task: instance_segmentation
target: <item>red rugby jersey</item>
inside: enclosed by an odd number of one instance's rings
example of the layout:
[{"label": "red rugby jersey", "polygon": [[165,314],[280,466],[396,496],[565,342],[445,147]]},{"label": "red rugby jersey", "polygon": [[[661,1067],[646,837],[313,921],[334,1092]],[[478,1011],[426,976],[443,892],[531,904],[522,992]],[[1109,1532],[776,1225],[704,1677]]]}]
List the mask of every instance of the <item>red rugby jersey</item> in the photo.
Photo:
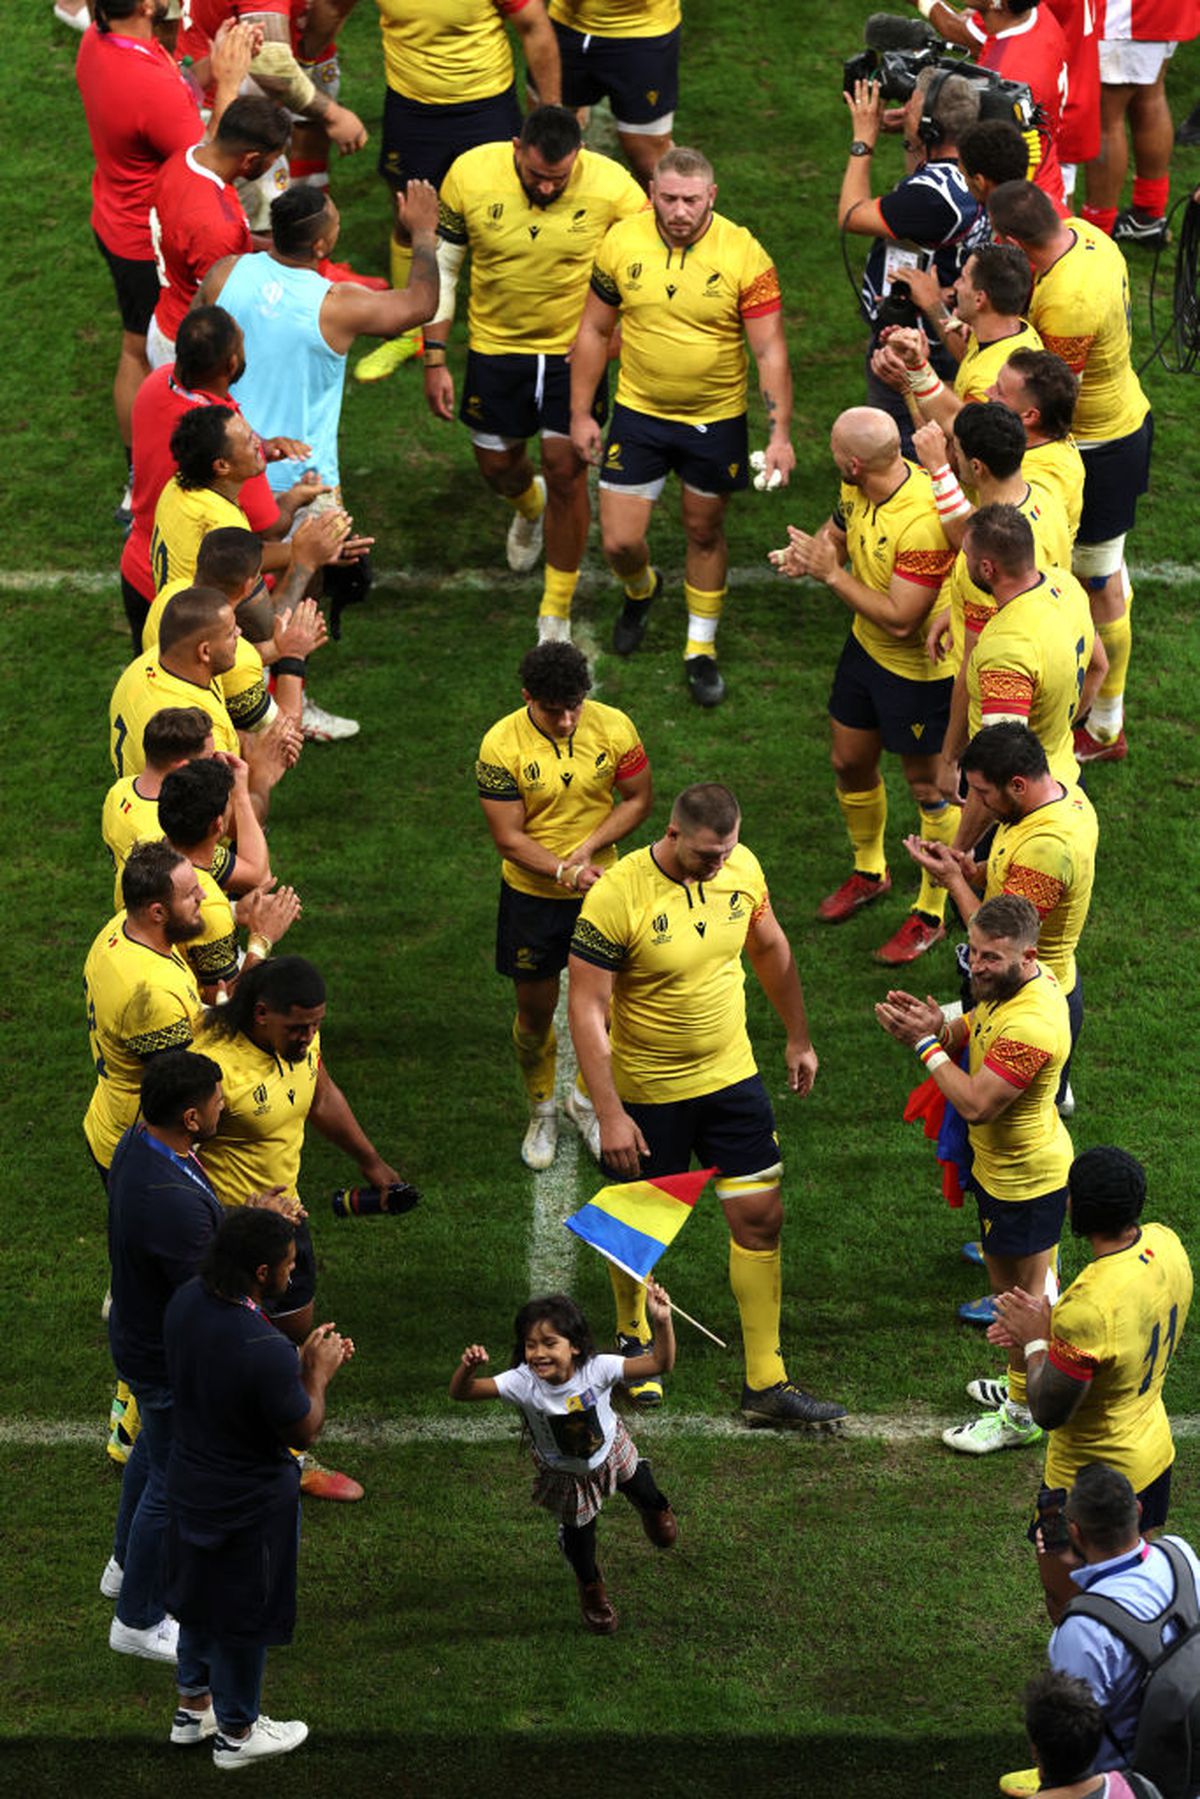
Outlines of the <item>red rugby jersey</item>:
[{"label": "red rugby jersey", "polygon": [[148,217],[155,182],[162,164],[175,153],[201,140],[204,130],[194,98],[173,60],[161,45],[120,35],[116,30],[103,35],[92,24],[83,35],[76,63],[76,77],[84,106],[95,162],[91,224],[110,252],[127,260],[150,261],[152,254]]},{"label": "red rugby jersey", "polygon": [[170,158],[162,167],[155,188],[149,223],[161,290],[155,314],[160,330],[172,342],[206,272],[220,258],[252,250],[252,239],[235,187],[197,162],[194,145]]},{"label": "red rugby jersey", "polygon": [[1069,87],[1066,40],[1050,8],[1038,5],[1022,22],[995,36],[985,35],[979,13],[970,14],[969,27],[977,44],[976,59],[981,67],[993,70],[1004,78],[1027,83],[1047,122],[1041,134],[1042,159],[1030,178],[1061,207],[1063,195],[1062,171],[1056,146]]},{"label": "red rugby jersey", "polygon": [[[186,388],[175,381],[173,365],[154,370],[139,388],[132,411],[133,459],[132,503],[133,523],[121,556],[120,573],[150,603],[156,592],[150,561],[150,543],[157,499],[178,468],[168,447],[176,424],[186,411],[198,406],[219,405],[241,412],[234,398]],[[237,498],[252,530],[261,531],[275,523],[279,510],[264,471],[244,483]]]}]

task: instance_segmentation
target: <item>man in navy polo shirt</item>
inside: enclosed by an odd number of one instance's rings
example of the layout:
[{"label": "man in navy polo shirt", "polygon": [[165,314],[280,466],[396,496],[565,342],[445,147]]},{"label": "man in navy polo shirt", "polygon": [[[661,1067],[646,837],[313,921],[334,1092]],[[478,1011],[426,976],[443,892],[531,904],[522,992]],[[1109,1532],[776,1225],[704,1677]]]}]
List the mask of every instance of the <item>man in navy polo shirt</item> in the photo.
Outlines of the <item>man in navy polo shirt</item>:
[{"label": "man in navy polo shirt", "polygon": [[224,1220],[210,1246],[201,1275],[174,1294],[164,1321],[164,1338],[174,1406],[174,1432],[167,1478],[169,1512],[167,1600],[180,1621],[177,1662],[180,1702],[170,1735],[174,1743],[197,1742],[212,1734],[214,1765],[230,1770],[297,1748],[309,1734],[302,1720],[273,1721],[258,1709],[268,1646],[290,1642],[295,1620],[300,1471],[292,1449],[307,1449],[324,1423],[326,1386],[355,1347],[329,1324],[318,1325],[298,1352],[262,1311],[262,1302],[285,1292],[296,1255],[294,1224],[273,1211],[243,1206]]},{"label": "man in navy polo shirt", "polygon": [[193,1147],[214,1132],[223,1104],[220,1067],[208,1057],[185,1051],[168,1051],[147,1063],[141,1090],[141,1119],[128,1129],[114,1152],[108,1183],[112,1306],[108,1319],[111,1354],[119,1376],[129,1384],[138,1400],[142,1428],[124,1470],[113,1553],[101,1579],[101,1592],[118,1600],[108,1639],[114,1651],[174,1663],[178,1626],[166,1615],[162,1594],[163,1538],[166,1520],[165,1477],[171,1438],[172,1402],[163,1343],[163,1316],[174,1291],[193,1276],[224,1214]]}]

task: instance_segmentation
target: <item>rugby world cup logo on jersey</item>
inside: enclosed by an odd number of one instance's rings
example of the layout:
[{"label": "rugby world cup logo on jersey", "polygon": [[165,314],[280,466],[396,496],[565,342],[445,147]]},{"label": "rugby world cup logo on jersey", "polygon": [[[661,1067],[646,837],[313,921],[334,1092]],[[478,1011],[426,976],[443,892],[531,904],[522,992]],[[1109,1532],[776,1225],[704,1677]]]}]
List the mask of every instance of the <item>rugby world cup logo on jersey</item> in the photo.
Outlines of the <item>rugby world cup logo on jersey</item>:
[{"label": "rugby world cup logo on jersey", "polygon": [[637,290],[641,284],[641,277],[643,270],[642,262],[638,261],[627,266],[626,274],[627,284],[630,290]]},{"label": "rugby world cup logo on jersey", "polygon": [[488,212],[489,219],[494,223],[499,223],[502,218],[504,211],[504,202],[497,202],[489,207]]},{"label": "rugby world cup logo on jersey", "polygon": [[536,760],[525,765],[522,771],[526,785],[532,790],[536,790],[542,785],[540,765]]},{"label": "rugby world cup logo on jersey", "polygon": [[665,912],[660,912],[651,920],[654,933],[652,944],[659,945],[670,942],[669,921],[669,915]]},{"label": "rugby world cup logo on jersey", "polygon": [[745,910],[741,903],[742,896],[739,890],[734,890],[730,897],[729,916],[730,920],[739,920],[745,917]]},{"label": "rugby world cup logo on jersey", "polygon": [[260,1115],[268,1110],[268,1089],[265,1083],[256,1086],[253,1090],[252,1096],[255,1106],[256,1115]]}]

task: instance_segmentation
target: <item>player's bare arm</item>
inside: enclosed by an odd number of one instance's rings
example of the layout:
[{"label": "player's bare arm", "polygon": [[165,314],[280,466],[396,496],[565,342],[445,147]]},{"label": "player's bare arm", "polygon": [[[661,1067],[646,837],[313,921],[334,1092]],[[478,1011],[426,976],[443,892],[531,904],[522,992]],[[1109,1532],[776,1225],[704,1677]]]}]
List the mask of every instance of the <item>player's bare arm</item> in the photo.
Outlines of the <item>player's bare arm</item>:
[{"label": "player's bare arm", "polygon": [[949,1028],[940,1007],[930,995],[923,1001],[901,990],[889,990],[885,1000],[875,1006],[876,1017],[883,1028],[898,1041],[913,1049],[925,1037],[943,1038],[948,1059],[929,1070],[937,1086],[968,1124],[992,1122],[1020,1098],[1022,1090],[985,1065],[973,1077],[957,1066],[953,1057],[962,1044],[964,1020],[958,1018]]},{"label": "player's bare arm", "polygon": [[437,192],[428,181],[411,181],[399,215],[412,240],[413,261],[408,285],[402,290],[375,291],[347,282],[333,284],[323,300],[320,317],[321,331],[332,349],[345,354],[359,334],[391,338],[431,319],[439,301],[439,281],[436,257]]},{"label": "player's bare arm", "polygon": [[321,1133],[354,1160],[367,1183],[379,1187],[386,1187],[402,1181],[403,1176],[383,1160],[359,1124],[345,1096],[333,1080],[322,1061],[308,1118]]},{"label": "player's bare arm", "polygon": [[795,465],[795,453],[790,438],[793,404],[793,387],[782,314],[777,312],[745,321],[746,336],[757,365],[761,394],[767,417],[769,431],[764,472],[768,475],[778,469],[784,486],[788,483]]},{"label": "player's bare arm", "polygon": [[517,32],[532,81],[541,104],[561,104],[561,69],[558,43],[543,0],[526,0],[526,4],[512,16],[510,22]]},{"label": "player's bare arm", "polygon": [[609,358],[610,343],[619,318],[619,309],[608,304],[593,291],[588,294],[575,341],[569,356],[571,372],[571,441],[581,459],[593,465],[598,464],[601,456],[602,430],[591,411],[595,393]]},{"label": "player's bare arm", "polygon": [[530,873],[554,880],[572,891],[584,893],[602,871],[587,863],[586,859],[576,854],[569,863],[536,841],[526,830],[526,810],[521,800],[495,800],[481,797],[480,801],[490,833],[500,855]]},{"label": "player's bare arm", "polygon": [[619,797],[604,820],[563,859],[569,865],[589,862],[600,850],[620,841],[639,826],[649,813],[653,798],[652,776],[648,762],[636,775],[616,781],[615,790]]},{"label": "player's bare arm", "polygon": [[801,982],[790,945],[783,930],[768,903],[759,917],[752,921],[744,947],[759,982],[784,1026],[786,1034],[786,1062],[790,1089],[803,1097],[811,1091],[817,1074],[818,1058],[812,1044]]},{"label": "player's bare arm", "polygon": [[569,963],[569,1025],[577,1059],[600,1124],[602,1160],[623,1179],[632,1180],[639,1177],[642,1157],[650,1153],[640,1129],[625,1110],[613,1082],[608,1022],[616,976],[572,954]]}]

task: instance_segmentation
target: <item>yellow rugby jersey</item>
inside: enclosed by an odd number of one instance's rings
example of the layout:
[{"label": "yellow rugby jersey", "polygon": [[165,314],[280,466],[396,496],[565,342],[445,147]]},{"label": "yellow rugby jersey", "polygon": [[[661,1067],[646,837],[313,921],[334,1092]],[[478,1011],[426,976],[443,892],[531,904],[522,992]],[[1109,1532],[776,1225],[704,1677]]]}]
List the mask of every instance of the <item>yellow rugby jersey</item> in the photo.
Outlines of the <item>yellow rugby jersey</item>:
[{"label": "yellow rugby jersey", "polygon": [[236,979],[239,967],[239,954],[233,905],[213,873],[202,867],[196,867],[195,872],[202,894],[200,935],[183,946],[198,983],[203,986],[213,986]]},{"label": "yellow rugby jersey", "polygon": [[1016,333],[982,346],[971,332],[967,350],[959,365],[953,383],[953,391],[965,403],[987,401],[989,389],[1012,354],[1021,349],[1038,350],[1044,348],[1038,331],[1027,321],[1023,320],[1020,328]]},{"label": "yellow rugby jersey", "polygon": [[189,585],[194,575],[200,544],[209,531],[223,526],[249,530],[249,522],[242,508],[210,488],[189,490],[181,487],[177,475],[163,489],[156,507],[150,547],[151,567],[157,592],[173,582]]},{"label": "yellow rugby jersey", "polygon": [[584,34],[630,38],[667,35],[681,23],[681,0],[550,0],[548,11],[551,19]]},{"label": "yellow rugby jersey", "polygon": [[1131,363],[1130,294],[1126,261],[1119,247],[1106,234],[1079,218],[1069,217],[1064,225],[1075,234],[1075,243],[1044,273],[1035,277],[1029,317],[1040,332],[1045,349],[1058,355],[1081,379],[1073,426],[1074,436],[1083,443],[1122,438],[1137,430],[1150,408]]},{"label": "yellow rugby jersey", "polygon": [[[226,707],[236,730],[258,731],[273,720],[278,710],[268,688],[265,667],[260,652],[243,634],[237,638],[235,666],[220,677]],[[143,628],[143,654],[157,647],[162,616],[169,601],[177,593],[192,585],[192,576],[186,576],[170,582],[160,590],[151,604]]]},{"label": "yellow rugby jersey", "polygon": [[315,1094],[320,1067],[320,1034],[315,1035],[304,1057],[293,1063],[262,1050],[241,1033],[232,1038],[208,1029],[199,1037],[195,1048],[221,1065],[224,1108],[216,1135],[199,1146],[198,1152],[222,1205],[240,1205],[274,1185],[282,1186],[287,1197],[298,1197],[301,1158],[306,1120]]},{"label": "yellow rugby jersey", "polygon": [[122,909],[121,872],[131,850],[138,841],[157,841],[164,836],[158,819],[157,798],[145,799],[137,792],[136,777],[128,776],[117,781],[109,788],[103,804],[101,826],[104,841],[113,858],[115,872],[114,905],[118,911]]},{"label": "yellow rugby jersey", "polygon": [[[499,720],[484,737],[476,764],[476,784],[480,799],[522,803],[527,834],[561,860],[610,813],[615,785],[640,773],[649,763],[634,724],[622,711],[589,698],[584,702],[575,732],[568,739],[556,739],[541,731],[524,707]],[[502,878],[516,890],[544,898],[573,901],[579,896],[555,884],[553,876],[540,876],[503,859]],[[606,870],[618,859],[616,844],[598,850],[592,860]]]},{"label": "yellow rugby jersey", "polygon": [[126,914],[120,910],[93,941],[84,966],[84,992],[90,1048],[98,1080],[82,1126],[90,1149],[101,1166],[107,1168],[121,1136],[137,1116],[143,1067],[148,1058],[167,1049],[188,1049],[201,1022],[202,1008],[196,980],[179,946],[164,954],[133,940],[125,932]]},{"label": "yellow rugby jersey", "polygon": [[471,348],[486,354],[566,354],[576,336],[597,248],[612,224],[645,210],[646,196],[630,174],[609,158],[581,149],[563,192],[544,208],[531,203],[518,178],[510,142],[479,145],[456,159],[442,183],[439,205],[439,235],[451,242],[471,246],[469,338]]},{"label": "yellow rugby jersey", "polygon": [[1054,777],[1069,789],[1077,784],[1079,771],[1074,755],[1072,727],[1094,640],[1094,629],[1086,592],[1073,576],[1059,567],[1040,571],[1038,583],[997,610],[985,626],[966,665],[969,733],[972,737],[981,727],[1010,717],[1022,721],[1040,739]]},{"label": "yellow rugby jersey", "polygon": [[1073,544],[1079,528],[1083,500],[1084,468],[1083,459],[1072,436],[1027,448],[1022,464],[1022,473],[1030,484],[1055,496],[1064,510]]},{"label": "yellow rugby jersey", "polygon": [[1021,895],[1035,906],[1041,920],[1038,943],[1038,960],[1052,971],[1066,995],[1073,991],[1077,978],[1075,951],[1087,917],[1093,885],[1099,823],[1089,798],[1076,786],[1017,821],[999,824],[988,858],[985,901],[1004,893]]},{"label": "yellow rugby jersey", "polygon": [[1010,1000],[982,1003],[971,1010],[968,1071],[973,1077],[985,1066],[1013,1085],[1019,1096],[994,1121],[969,1124],[968,1136],[974,1155],[973,1171],[982,1187],[997,1200],[1020,1202],[1063,1188],[1074,1153],[1070,1136],[1054,1105],[1061,1073],[1070,1051],[1070,1029],[1066,999],[1054,976],[1039,963],[1038,972]]},{"label": "yellow rugby jersey", "polygon": [[505,91],[514,81],[514,62],[503,20],[520,11],[528,0],[378,0],[386,77],[389,88],[406,98],[427,105],[447,105],[487,99]]},{"label": "yellow rugby jersey", "polygon": [[660,869],[649,847],[632,853],[589,890],[575,927],[571,953],[616,975],[611,1022],[612,1068],[617,1091],[626,1102],[663,1103],[710,1093],[755,1074],[756,1067],[745,1024],[744,972],[741,953],[751,924],[767,912],[770,897],[762,870],[753,854],[740,843],[712,881],[684,883],[670,878]]},{"label": "yellow rugby jersey", "polygon": [[[930,612],[955,558],[938,519],[929,475],[923,468],[906,460],[906,477],[894,493],[878,505],[873,503],[856,487],[843,481],[833,522],[845,532],[851,571],[856,579],[877,592],[887,593],[893,574],[928,589]],[[905,639],[892,638],[880,625],[856,613],[852,628],[853,635],[874,661],[884,668],[907,679],[921,682],[945,679],[951,669],[930,663],[923,642],[928,611]]]},{"label": "yellow rugby jersey", "polygon": [[176,707],[199,707],[212,718],[214,750],[240,754],[238,735],[226,707],[221,677],[214,677],[208,686],[202,686],[165,670],[153,651],[131,662],[116,682],[110,701],[110,756],[117,776],[140,774],[145,765],[143,734],[147,722],[160,709]]},{"label": "yellow rugby jersey", "polygon": [[[741,415],[746,409],[747,356],[742,322],[782,310],[779,279],[769,256],[750,232],[715,213],[700,240],[683,249],[667,245],[660,235],[652,208],[613,226],[599,247],[591,279],[592,289],[611,306],[621,308],[622,339],[616,401],[648,416],[700,424]],[[608,460],[619,467],[620,445],[613,441],[608,449]]]},{"label": "yellow rugby jersey", "polygon": [[[950,606],[953,641],[950,654],[942,665],[947,673],[956,673],[960,666],[968,635],[978,635],[997,610],[995,599],[976,585],[970,578],[964,552],[959,550],[940,597],[940,604]],[[1038,566],[1066,567],[1070,564],[1072,536],[1058,497],[1027,482],[1027,492],[1017,508],[1028,521],[1033,532]]]},{"label": "yellow rugby jersey", "polygon": [[1060,1371],[1089,1385],[1074,1417],[1048,1435],[1045,1484],[1070,1487],[1081,1466],[1102,1460],[1123,1473],[1137,1492],[1145,1488],[1173,1463],[1175,1451],[1162,1392],[1165,1376],[1183,1330],[1192,1297],[1193,1276],[1187,1255],[1176,1233],[1161,1224],[1144,1224],[1136,1241],[1127,1248],[1092,1260],[1052,1308],[1049,1359]]}]

